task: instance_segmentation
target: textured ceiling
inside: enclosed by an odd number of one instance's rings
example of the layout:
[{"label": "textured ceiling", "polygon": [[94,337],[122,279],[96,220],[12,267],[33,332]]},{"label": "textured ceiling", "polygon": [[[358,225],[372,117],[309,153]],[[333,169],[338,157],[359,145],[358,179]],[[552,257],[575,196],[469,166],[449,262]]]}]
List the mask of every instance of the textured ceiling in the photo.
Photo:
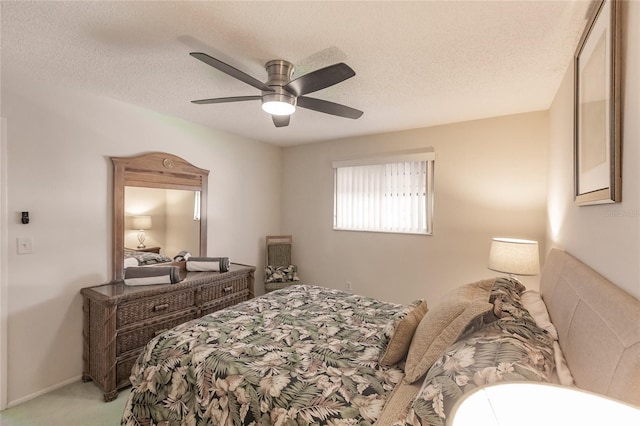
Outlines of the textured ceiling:
[{"label": "textured ceiling", "polygon": [[[543,109],[548,108],[569,64],[585,23],[589,1],[517,1],[329,2],[213,2],[171,1],[19,2],[1,1],[2,74],[28,76],[104,96],[250,138],[284,146],[352,136],[393,131]],[[356,76],[311,96],[361,109],[365,114],[356,121],[298,108],[289,127],[275,129],[269,115],[261,110],[259,101],[197,106],[190,100],[226,96],[259,95],[259,91],[188,56],[191,51],[203,51],[265,82],[264,64],[271,59],[284,59],[296,64],[295,77],[340,61],[349,64],[356,72]]]}]

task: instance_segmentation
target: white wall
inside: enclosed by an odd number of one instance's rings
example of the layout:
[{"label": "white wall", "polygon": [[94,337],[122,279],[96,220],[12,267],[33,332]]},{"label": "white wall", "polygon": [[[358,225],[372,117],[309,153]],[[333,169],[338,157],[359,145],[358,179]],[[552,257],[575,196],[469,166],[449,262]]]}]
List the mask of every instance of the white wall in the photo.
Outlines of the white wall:
[{"label": "white wall", "polygon": [[[299,146],[283,149],[283,188],[282,231],[294,235],[293,257],[305,282],[343,289],[347,280],[353,282],[353,292],[398,302],[407,302],[425,296],[433,305],[449,288],[499,274],[486,268],[491,238],[495,236],[520,237],[538,240],[544,246],[545,231],[548,118],[546,112],[535,112],[483,120]],[[425,236],[333,231],[333,161],[421,147],[434,147],[436,155],[435,168],[435,208],[433,236]],[[538,276],[523,281],[530,286],[537,287]]]},{"label": "white wall", "polygon": [[548,248],[555,246],[566,250],[633,295],[640,299],[640,119],[640,2],[620,2],[624,15],[623,23],[622,116],[622,203],[578,207],[573,203],[573,67],[569,68],[550,110],[549,186],[548,191]]},{"label": "white wall", "polygon": [[[11,405],[79,377],[82,369],[82,317],[80,288],[103,283],[111,279],[112,185],[111,156],[128,156],[150,151],[164,151],[180,156],[202,168],[209,169],[208,226],[208,254],[231,257],[231,261],[263,266],[264,235],[280,229],[280,148],[212,130],[104,98],[97,98],[2,73],[2,116],[7,118],[8,196],[8,400]],[[19,235],[33,238],[33,254],[16,255],[16,239]],[[31,224],[21,225],[18,217],[19,211],[30,211]]]},{"label": "white wall", "polygon": [[7,187],[7,183],[6,174],[7,170],[6,151],[6,119],[0,116],[0,410],[6,408],[7,404],[7,383],[4,379],[7,375],[8,368],[7,357],[7,318],[8,314],[7,277],[7,255],[8,251],[7,236],[7,222],[5,219],[7,215],[6,195]]},{"label": "white wall", "polygon": [[195,191],[175,190],[166,190],[166,213],[167,229],[165,241],[166,247],[160,251],[169,257],[173,258],[181,251],[187,251],[195,255],[199,255],[199,246],[200,222],[193,219],[194,215]]}]

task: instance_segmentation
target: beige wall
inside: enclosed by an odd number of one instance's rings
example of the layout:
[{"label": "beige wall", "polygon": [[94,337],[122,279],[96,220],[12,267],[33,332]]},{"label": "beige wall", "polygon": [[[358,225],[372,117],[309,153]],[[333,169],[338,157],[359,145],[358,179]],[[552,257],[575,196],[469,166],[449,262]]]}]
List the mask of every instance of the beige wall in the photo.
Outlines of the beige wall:
[{"label": "beige wall", "polygon": [[[103,283],[111,278],[111,156],[128,156],[150,151],[170,152],[210,171],[208,206],[208,252],[213,255],[230,257],[232,261],[262,266],[264,234],[277,231],[280,224],[280,148],[212,130],[104,98],[98,98],[2,74],[2,116],[7,118],[8,200],[8,271],[7,276],[8,320],[8,402],[13,404],[80,376],[82,369],[82,317],[80,288]],[[33,238],[33,255],[16,255],[16,239],[19,235]],[[22,210],[31,212],[30,225],[20,225],[17,215]]]},{"label": "beige wall", "polygon": [[623,22],[623,54],[622,85],[624,89],[622,100],[623,119],[622,134],[622,203],[577,207],[573,202],[573,68],[569,68],[550,110],[550,130],[548,208],[548,248],[556,246],[569,252],[636,297],[640,297],[640,119],[640,2],[621,2],[625,15]]},{"label": "beige wall", "polygon": [[194,255],[199,255],[200,227],[200,221],[193,219],[194,214],[195,192],[183,190],[166,190],[166,204],[167,208],[166,213],[167,229],[165,241],[165,247],[160,251],[167,256],[173,258],[181,251],[187,251]]},{"label": "beige wall", "polygon": [[[351,281],[353,292],[398,302],[408,302],[416,298],[427,297],[432,304],[449,289],[457,285],[497,275],[486,268],[491,238],[495,236],[519,237],[539,240],[544,246],[545,230],[547,150],[548,144],[548,119],[546,111],[476,121],[285,148],[283,156],[283,189],[282,230],[294,235],[294,262],[298,264],[301,277],[306,282],[344,289],[346,281]],[[333,161],[421,147],[433,147],[436,153],[435,170],[435,208],[433,236],[425,236],[333,231]],[[537,276],[524,282],[537,287]]]}]

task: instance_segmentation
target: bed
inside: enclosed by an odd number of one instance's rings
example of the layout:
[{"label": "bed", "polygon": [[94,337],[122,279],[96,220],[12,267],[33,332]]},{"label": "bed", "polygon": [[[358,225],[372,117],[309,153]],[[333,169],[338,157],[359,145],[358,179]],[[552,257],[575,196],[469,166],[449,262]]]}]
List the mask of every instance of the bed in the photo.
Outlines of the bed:
[{"label": "bed", "polygon": [[124,248],[124,265],[125,269],[132,266],[145,266],[152,265],[165,264],[169,263],[174,260],[158,253],[151,252],[147,252],[135,250]]},{"label": "bed", "polygon": [[491,383],[517,381],[549,382],[578,387],[640,406],[640,301],[618,288],[567,253],[554,248],[549,255],[541,278],[540,293],[526,290],[522,285],[506,277],[482,280],[456,288],[434,308],[422,299],[403,305],[311,285],[297,285],[259,297],[181,325],[154,338],[140,355],[131,372],[132,387],[122,419],[121,425],[157,424],[270,425],[443,425],[456,401],[475,388]]}]

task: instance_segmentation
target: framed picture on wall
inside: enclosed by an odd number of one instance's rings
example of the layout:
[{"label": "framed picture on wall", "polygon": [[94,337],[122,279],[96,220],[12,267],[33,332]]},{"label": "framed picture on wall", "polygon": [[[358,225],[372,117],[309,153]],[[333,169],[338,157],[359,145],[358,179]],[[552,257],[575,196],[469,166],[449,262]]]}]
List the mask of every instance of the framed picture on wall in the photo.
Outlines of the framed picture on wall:
[{"label": "framed picture on wall", "polygon": [[595,3],[587,25],[584,31],[574,57],[574,98],[574,142],[575,204],[582,205],[621,202],[621,166],[620,101],[620,5],[617,0],[600,0]]}]

